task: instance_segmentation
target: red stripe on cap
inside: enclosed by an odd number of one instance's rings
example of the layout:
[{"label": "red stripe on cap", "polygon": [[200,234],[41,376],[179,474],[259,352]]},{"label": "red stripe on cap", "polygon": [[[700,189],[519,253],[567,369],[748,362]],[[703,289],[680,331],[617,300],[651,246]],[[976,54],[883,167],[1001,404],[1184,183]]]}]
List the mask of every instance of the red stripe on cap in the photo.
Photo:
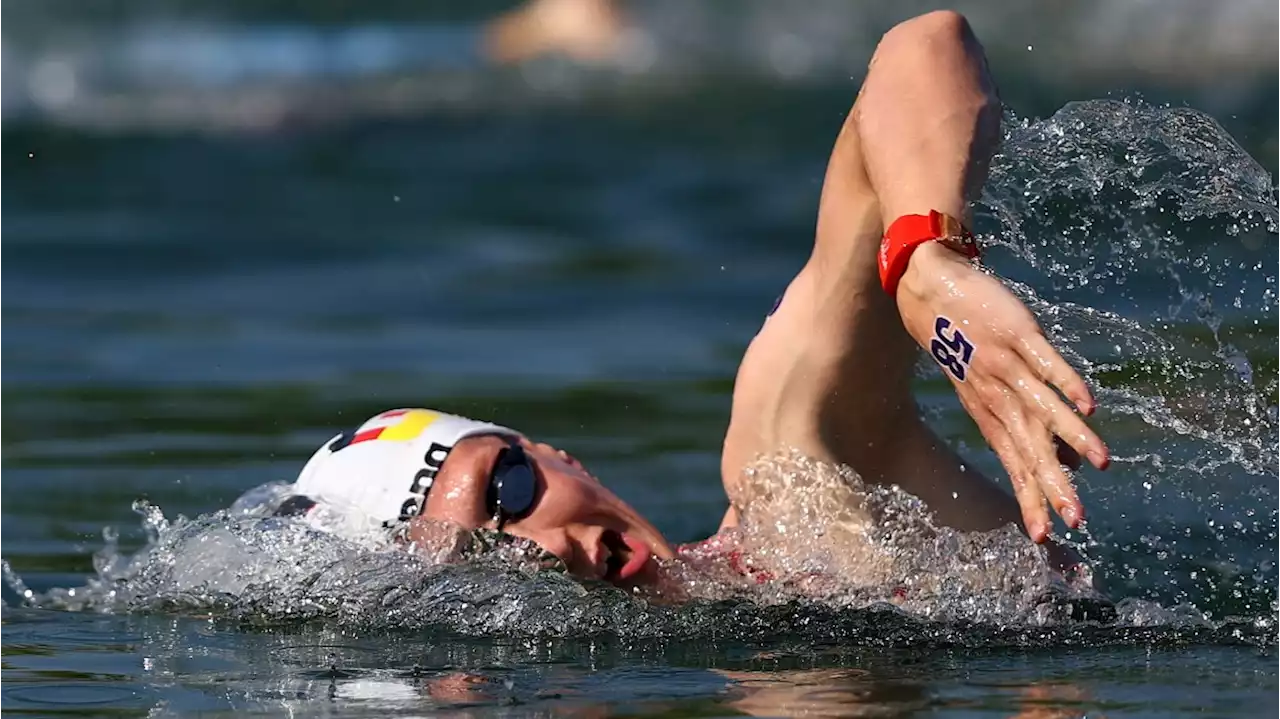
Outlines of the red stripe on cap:
[{"label": "red stripe on cap", "polygon": [[353,444],[365,441],[373,440],[378,438],[386,428],[384,427],[375,428],[356,433],[349,444]]}]

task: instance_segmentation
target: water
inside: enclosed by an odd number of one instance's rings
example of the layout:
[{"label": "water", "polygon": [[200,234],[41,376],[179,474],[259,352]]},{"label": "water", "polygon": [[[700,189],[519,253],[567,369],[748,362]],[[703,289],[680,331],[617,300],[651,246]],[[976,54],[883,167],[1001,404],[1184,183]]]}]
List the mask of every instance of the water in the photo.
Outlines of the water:
[{"label": "water", "polygon": [[[48,3],[6,7],[4,153],[6,211],[3,554],[39,606],[6,589],[3,707],[32,714],[290,713],[311,715],[724,713],[989,716],[1259,716],[1276,708],[1277,374],[1274,66],[1255,65],[1243,48],[1275,44],[1273,9],[1245,3],[1207,18],[1192,2],[1155,28],[1127,5],[1082,6],[1052,28],[976,3],[970,9],[1013,109],[976,224],[996,247],[988,253],[1095,388],[1103,407],[1096,425],[1117,455],[1112,470],[1078,477],[1092,521],[1069,538],[1093,559],[1095,584],[1119,601],[1117,619],[1100,624],[1070,617],[1069,591],[1038,575],[1039,557],[1010,534],[922,539],[910,532],[861,535],[898,581],[787,589],[733,585],[693,565],[690,602],[670,604],[576,583],[518,545],[448,568],[373,551],[295,526],[266,527],[254,516],[212,514],[258,484],[291,479],[312,449],[338,429],[388,407],[419,403],[496,419],[568,448],[676,542],[710,536],[725,505],[716,477],[733,369],[763,314],[806,256],[826,152],[855,85],[846,79],[891,17],[824,4],[790,18],[752,5],[714,42],[695,23],[730,17],[650,7],[656,42],[682,50],[648,66],[581,71],[553,61],[517,71],[492,70],[453,50],[474,32],[465,8],[444,22],[377,6],[339,24],[266,6],[158,9],[53,24]],[[938,374],[922,364],[919,383],[932,424],[994,474],[996,466]],[[818,541],[764,557],[773,572],[833,561]],[[767,470],[830,491],[831,470],[780,461]],[[1159,37],[1204,28],[1171,59]],[[906,528],[920,528],[907,498],[886,497]],[[202,55],[187,37],[236,51]],[[375,67],[360,48],[383,48]]]}]

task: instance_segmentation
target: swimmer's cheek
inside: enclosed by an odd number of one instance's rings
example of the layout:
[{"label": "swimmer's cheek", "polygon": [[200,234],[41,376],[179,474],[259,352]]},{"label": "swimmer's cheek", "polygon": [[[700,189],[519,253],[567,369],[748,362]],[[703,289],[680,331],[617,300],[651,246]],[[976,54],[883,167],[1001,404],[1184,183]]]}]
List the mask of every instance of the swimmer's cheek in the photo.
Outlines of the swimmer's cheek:
[{"label": "swimmer's cheek", "polygon": [[471,543],[471,532],[450,522],[414,517],[405,528],[394,535],[395,542],[403,548],[439,563],[455,561],[462,557]]},{"label": "swimmer's cheek", "polygon": [[578,549],[574,541],[564,529],[545,530],[531,528],[523,520],[508,524],[503,531],[509,534],[532,542],[564,563],[570,574],[581,579],[598,579],[602,571],[589,560],[587,551]]}]

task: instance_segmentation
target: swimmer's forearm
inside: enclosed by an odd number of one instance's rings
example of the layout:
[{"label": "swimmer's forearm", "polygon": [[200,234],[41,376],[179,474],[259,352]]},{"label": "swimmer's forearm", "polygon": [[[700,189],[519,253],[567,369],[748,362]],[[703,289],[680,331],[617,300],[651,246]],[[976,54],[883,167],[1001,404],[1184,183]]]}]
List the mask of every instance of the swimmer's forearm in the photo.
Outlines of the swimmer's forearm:
[{"label": "swimmer's forearm", "polygon": [[980,45],[964,18],[954,12],[934,12],[900,24],[884,36],[876,52],[853,113],[862,142],[867,174],[878,198],[883,227],[904,214],[927,214],[932,209],[960,218],[968,218],[968,205],[985,183],[988,163],[999,141],[1001,107]]},{"label": "swimmer's forearm", "polygon": [[890,475],[906,479],[900,485],[925,502],[939,524],[963,531],[989,531],[1019,521],[1019,508],[1014,498],[986,478],[976,467],[960,458],[923,422],[917,420],[904,434],[897,449],[898,465],[888,469]]}]

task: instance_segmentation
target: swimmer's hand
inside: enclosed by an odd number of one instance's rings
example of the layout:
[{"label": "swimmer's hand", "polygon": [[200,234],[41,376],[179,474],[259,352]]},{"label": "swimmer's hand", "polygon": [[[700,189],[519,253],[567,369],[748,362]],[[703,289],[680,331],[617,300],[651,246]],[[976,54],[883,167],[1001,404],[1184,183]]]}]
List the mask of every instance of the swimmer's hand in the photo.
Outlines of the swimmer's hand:
[{"label": "swimmer's hand", "polygon": [[996,277],[987,274],[956,253],[936,243],[924,243],[914,253],[897,291],[897,304],[906,329],[951,379],[959,398],[1009,473],[1027,532],[1035,542],[1045,542],[1051,529],[1046,500],[1072,529],[1084,520],[1083,506],[1055,448],[1055,436],[1100,470],[1109,464],[1108,447],[1062,399],[1060,392],[1086,417],[1094,411],[1096,402],[1082,379],[1047,341],[1033,315]]}]

